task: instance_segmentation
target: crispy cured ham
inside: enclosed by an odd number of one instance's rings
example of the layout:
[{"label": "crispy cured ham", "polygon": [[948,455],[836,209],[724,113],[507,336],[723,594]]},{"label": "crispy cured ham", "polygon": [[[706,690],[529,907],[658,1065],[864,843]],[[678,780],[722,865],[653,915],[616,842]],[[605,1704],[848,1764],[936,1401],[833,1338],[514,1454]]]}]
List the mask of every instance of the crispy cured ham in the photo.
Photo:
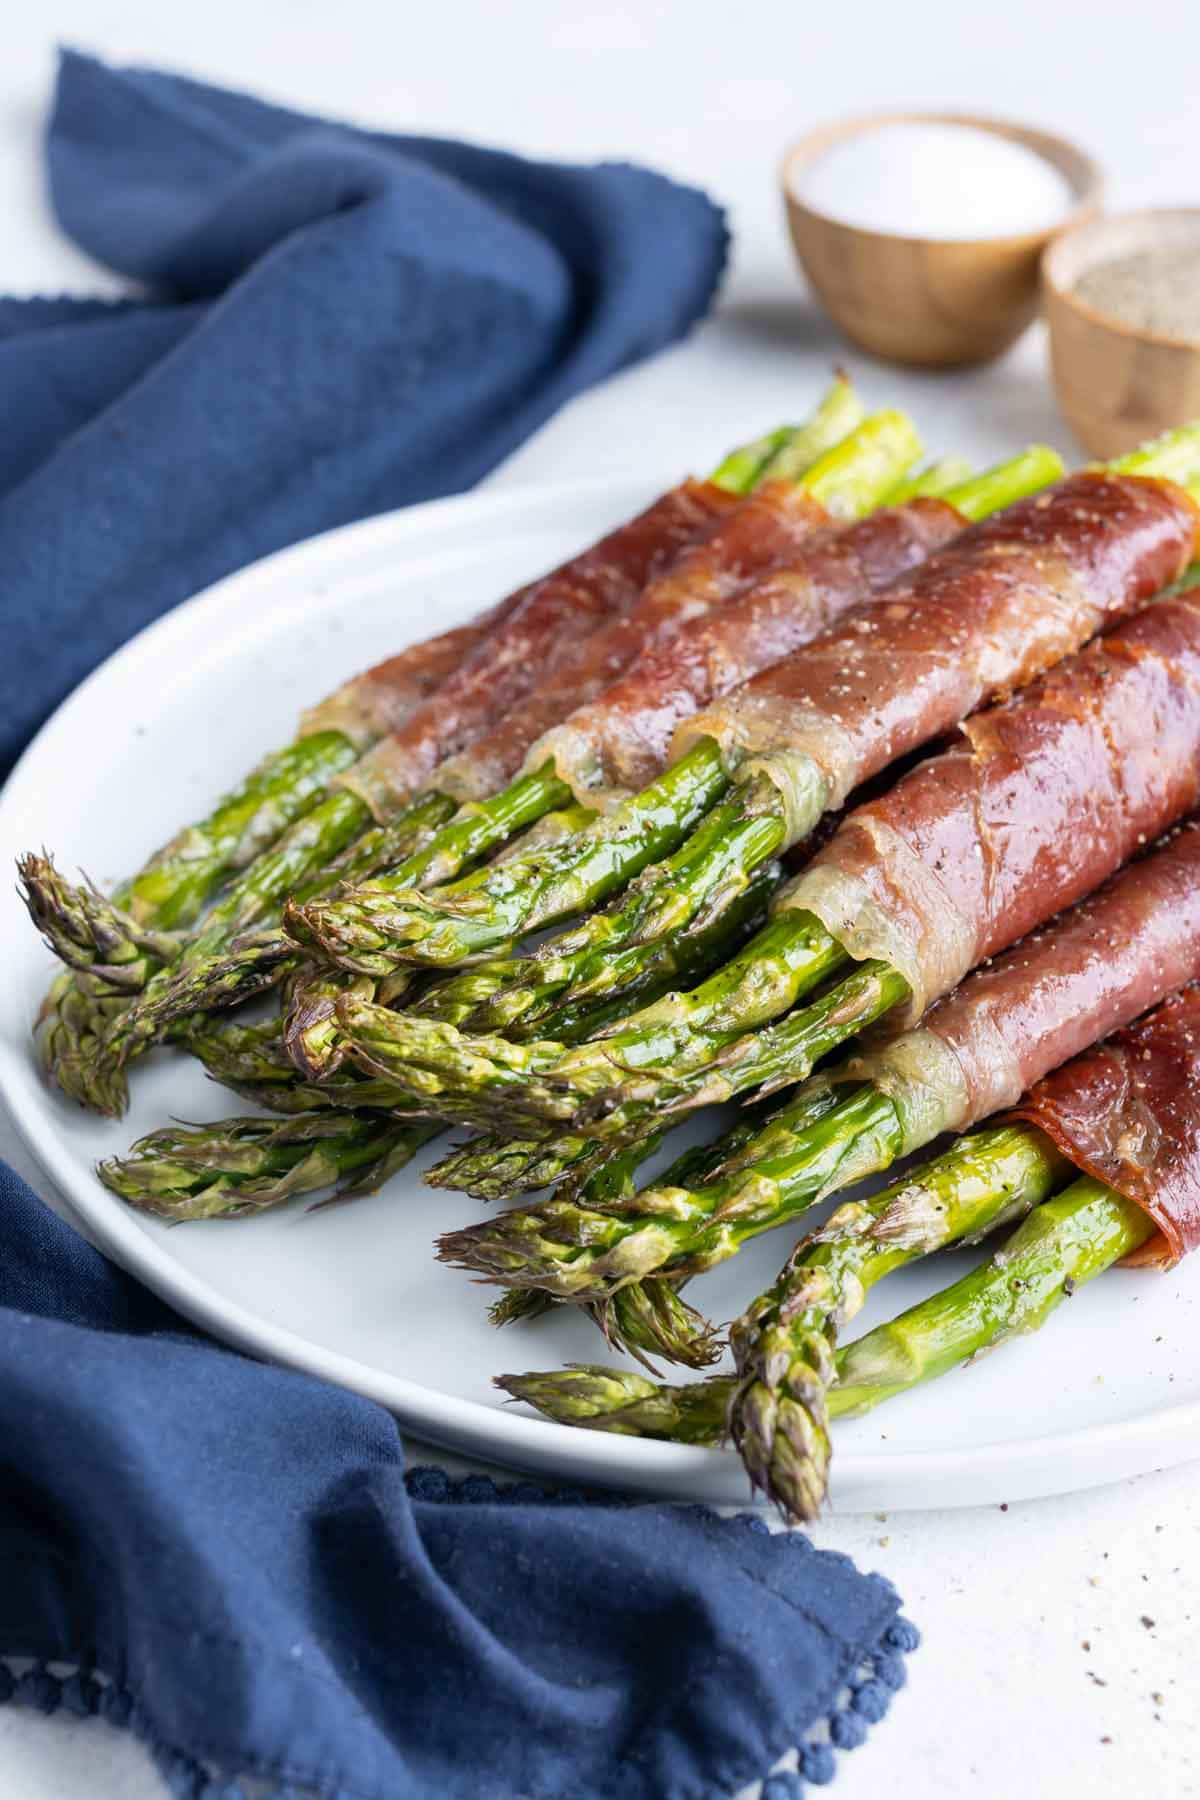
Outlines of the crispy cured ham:
[{"label": "crispy cured ham", "polygon": [[776,781],[788,812],[802,819],[843,804],[850,792],[875,772],[955,726],[990,697],[1020,687],[1183,574],[1196,549],[1198,513],[1191,496],[1169,481],[1102,472],[1076,474],[970,528],[932,556],[887,596],[887,604],[850,612],[827,634],[683,725],[674,742],[677,755],[703,736],[718,739],[729,758]]},{"label": "crispy cured ham", "polygon": [[666,643],[651,645],[616,684],[534,745],[527,761],[531,767],[549,758],[580,799],[596,805],[644,787],[665,763],[675,729],[681,722],[815,638],[847,610],[901,578],[964,529],[964,521],[951,505],[936,499],[919,499],[882,511],[852,525],[815,532],[797,555],[761,577],[736,602],[689,623]]},{"label": "crispy cured ham", "polygon": [[[438,788],[463,800],[484,798],[502,788],[526,761],[532,768],[547,760],[540,754],[529,756],[530,747],[576,708],[595,701],[655,647],[669,661],[677,645],[714,613],[718,618],[771,571],[806,558],[809,541],[830,527],[826,509],[795,484],[772,480],[719,516],[673,558],[664,572],[648,582],[635,604],[589,634],[575,636],[562,647],[534,688],[490,731],[438,767]],[[372,773],[390,784],[397,778],[387,751],[379,750]],[[398,766],[403,781],[407,750]]]},{"label": "crispy cured ham", "polygon": [[1167,1266],[1200,1244],[1200,987],[1194,983],[1136,1024],[1037,1083],[1014,1114],[1040,1127],[1076,1166],[1140,1206],[1154,1221],[1159,1231],[1129,1260]]},{"label": "crispy cured ham", "polygon": [[[437,764],[494,724],[552,672],[557,658],[571,654],[581,633],[591,633],[633,609],[647,584],[663,573],[676,555],[742,504],[739,497],[711,483],[688,480],[589,549],[527,587],[468,650],[464,658],[417,705],[409,707],[405,656],[380,666],[387,679],[379,683],[369,671],[308,718],[309,730],[331,722],[327,708],[336,709],[336,727],[346,733],[348,719],[375,736],[379,719],[399,704],[401,716],[345,780],[381,816],[425,783]],[[435,649],[435,662],[444,661],[444,652]]]},{"label": "crispy cured ham", "polygon": [[1145,856],[1128,865],[1090,897],[970,975],[957,990],[934,1006],[919,1025],[852,1059],[842,1073],[851,1081],[869,1080],[892,1100],[904,1125],[903,1155],[947,1131],[962,1131],[1004,1109],[1015,1106],[1028,1088],[1095,1042],[1126,1025],[1181,986],[1200,977],[1200,822],[1192,820]]},{"label": "crispy cured ham", "polygon": [[1147,608],[1008,702],[965,723],[959,745],[915,769],[885,794],[856,810],[787,890],[780,905],[814,914],[854,958],[883,960],[903,975],[910,991],[904,1018],[911,1024],[975,966],[1088,892],[1146,842],[1193,807],[1200,796],[1200,589]]}]

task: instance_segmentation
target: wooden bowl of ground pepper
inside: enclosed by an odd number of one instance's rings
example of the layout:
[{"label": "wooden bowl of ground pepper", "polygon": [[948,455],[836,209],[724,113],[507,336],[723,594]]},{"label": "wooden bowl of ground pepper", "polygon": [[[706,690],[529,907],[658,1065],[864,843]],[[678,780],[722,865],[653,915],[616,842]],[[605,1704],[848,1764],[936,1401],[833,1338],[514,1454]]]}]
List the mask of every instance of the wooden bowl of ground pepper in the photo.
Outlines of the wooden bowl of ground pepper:
[{"label": "wooden bowl of ground pepper", "polygon": [[1080,442],[1096,457],[1111,458],[1200,414],[1200,209],[1160,209],[1103,217],[1064,233],[1046,250],[1042,270],[1051,364],[1059,405]]}]

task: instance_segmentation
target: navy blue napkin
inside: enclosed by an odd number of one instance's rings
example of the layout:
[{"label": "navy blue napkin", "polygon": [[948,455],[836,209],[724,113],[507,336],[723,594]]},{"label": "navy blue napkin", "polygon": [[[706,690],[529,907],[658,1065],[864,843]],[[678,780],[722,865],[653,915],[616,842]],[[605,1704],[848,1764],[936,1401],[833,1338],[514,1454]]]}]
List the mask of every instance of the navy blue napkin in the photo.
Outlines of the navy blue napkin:
[{"label": "navy blue napkin", "polygon": [[457,142],[355,131],[161,72],[112,69],[71,52],[63,56],[47,142],[50,193],[61,225],[92,256],[148,287],[148,300],[111,307],[88,301],[0,301],[0,565],[4,571],[5,654],[0,672],[0,774],[53,706],[111,650],[160,613],[227,572],[292,541],[375,512],[471,486],[577,392],[679,338],[708,308],[723,266],[727,237],[721,212],[702,194],[632,165],[551,165]]},{"label": "navy blue napkin", "polygon": [[382,1408],[310,1377],[259,1365],[210,1341],[99,1255],[0,1165],[0,1659],[34,1658],[17,1676],[0,1660],[0,1697],[102,1714],[135,1730],[152,1749],[174,1793],[192,1800],[234,1800],[241,1781],[263,1783],[269,1795],[318,1793],[325,1800],[560,1800],[684,1800],[738,1791],[798,1747],[801,1773],[777,1773],[767,1784],[767,1800],[782,1800],[834,1775],[834,1750],[859,1744],[904,1679],[904,1655],[917,1641],[889,1584],[797,1535],[772,1535],[753,1514],[723,1521],[702,1508],[633,1504],[470,1478],[455,1486],[437,1469],[406,1470],[395,1423]]}]

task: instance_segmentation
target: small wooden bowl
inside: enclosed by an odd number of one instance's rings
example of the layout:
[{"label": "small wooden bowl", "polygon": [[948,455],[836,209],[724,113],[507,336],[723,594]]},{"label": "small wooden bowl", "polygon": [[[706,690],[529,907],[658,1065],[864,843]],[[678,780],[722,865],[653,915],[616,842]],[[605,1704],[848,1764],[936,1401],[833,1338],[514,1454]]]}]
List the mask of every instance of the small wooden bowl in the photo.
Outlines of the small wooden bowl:
[{"label": "small wooden bowl", "polygon": [[1058,237],[1042,262],[1052,372],[1059,404],[1075,434],[1090,453],[1103,458],[1115,457],[1163,431],[1200,417],[1200,341],[1156,335],[1098,310],[1072,291],[1079,278],[1097,263],[1155,248],[1200,246],[1200,209],[1140,211],[1096,220]]},{"label": "small wooden bowl", "polygon": [[[1100,203],[1101,172],[1092,158],[1064,139],[1021,125],[969,114],[930,112],[880,112],[818,128],[795,143],[785,155],[781,175],[790,232],[797,256],[813,289],[846,335],[862,348],[892,361],[925,366],[949,366],[989,360],[1007,349],[1029,325],[1037,312],[1039,260],[1054,235],[1093,216]],[[799,197],[799,174],[838,142],[886,124],[915,122],[969,126],[1007,138],[1039,153],[1068,179],[1077,204],[1053,230],[1016,236],[965,240],[938,240],[863,230],[816,212]]]}]

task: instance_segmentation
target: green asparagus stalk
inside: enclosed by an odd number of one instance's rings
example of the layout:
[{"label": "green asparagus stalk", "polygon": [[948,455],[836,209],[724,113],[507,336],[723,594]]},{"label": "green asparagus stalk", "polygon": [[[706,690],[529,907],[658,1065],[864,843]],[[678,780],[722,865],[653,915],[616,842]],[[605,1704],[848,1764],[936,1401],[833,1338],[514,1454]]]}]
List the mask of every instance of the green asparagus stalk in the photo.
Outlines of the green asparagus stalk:
[{"label": "green asparagus stalk", "polygon": [[[368,745],[339,730],[312,729],[291,746],[265,762],[238,791],[220,803],[210,819],[185,829],[112,899],[140,927],[171,931],[191,924],[229,873],[252,863],[291,823],[316,807],[323,812],[310,841],[350,843],[368,825],[367,816],[348,793],[329,791],[329,782]],[[57,981],[43,1009],[42,1057],[47,1069],[74,1098],[105,1112],[120,1112],[128,1100],[120,1062],[101,1049],[114,1036],[120,1050],[119,1010],[108,1002],[113,983],[82,975],[67,982]],[[713,476],[715,482],[733,492],[749,491],[772,454],[805,445],[814,459],[862,422],[863,410],[848,380],[840,376],[807,427],[779,432],[729,459]],[[114,940],[112,912],[97,926],[98,943],[80,948],[76,936],[77,919],[63,921],[61,892],[32,893],[36,924],[45,928],[53,948],[57,934],[76,951],[70,962],[122,968],[117,991],[133,991],[136,964],[145,983],[158,964],[132,936],[124,944]],[[217,998],[233,999],[267,980],[272,960],[261,942],[245,952],[235,968],[220,970]],[[359,882],[380,865],[369,860],[353,876]]]},{"label": "green asparagus stalk", "polygon": [[[1140,1247],[1154,1231],[1153,1223],[1137,1205],[1086,1177],[1036,1208],[1002,1249],[969,1274],[836,1352],[836,1379],[826,1396],[829,1420],[858,1415],[965,1364],[1015,1336],[1040,1329],[1065,1298]],[[682,1385],[665,1385],[632,1371],[574,1364],[566,1369],[498,1377],[495,1386],[559,1423],[686,1444],[715,1445],[724,1440],[739,1380],[725,1374]]]},{"label": "green asparagus stalk", "polygon": [[[649,1105],[677,1119],[701,1106],[725,1102],[754,1087],[764,1095],[807,1078],[815,1065],[908,998],[908,982],[885,962],[867,961],[853,966],[828,992],[772,1024],[729,1041],[727,1036],[705,1064],[671,1074],[664,1070],[639,1069],[615,1092],[603,1092],[581,1107],[575,1116],[581,1124],[603,1119],[608,1129],[625,1132],[627,1118],[640,1119]],[[548,1079],[552,1086],[560,1079],[556,1070]]]},{"label": "green asparagus stalk", "polygon": [[[477,872],[445,886],[416,893],[391,879],[374,882],[363,892],[307,907],[291,916],[297,935],[352,972],[380,976],[405,963],[444,968],[487,954],[508,953],[516,936],[594,904],[673,851],[729,786],[729,778],[718,746],[705,742],[639,793],[593,823],[572,844],[518,858],[501,871]],[[848,518],[870,510],[917,453],[917,440],[911,424],[898,413],[878,414],[804,472],[799,485]]]},{"label": "green asparagus stalk", "polygon": [[819,458],[864,424],[866,411],[849,377],[840,370],[809,420],[799,427],[781,427],[731,452],[709,478],[714,484],[735,493],[747,494],[770,472],[773,478],[798,480]]},{"label": "green asparagus stalk", "polygon": [[872,1285],[894,1270],[968,1236],[979,1236],[1030,1211],[1062,1184],[1070,1165],[1035,1127],[999,1126],[959,1139],[945,1154],[870,1199],[847,1202],[794,1249],[777,1281],[736,1320],[729,1335],[740,1380],[730,1412],[730,1431],[755,1486],[771,1497],[789,1518],[812,1520],[826,1492],[830,1451],[827,1399],[834,1372],[834,1351],[839,1331],[859,1312]]},{"label": "green asparagus stalk", "polygon": [[[758,1021],[785,1011],[796,998],[851,963],[849,957],[814,918],[789,912],[770,922],[742,952],[690,994],[673,992],[607,1033],[568,1051],[560,1041],[517,1043],[496,1036],[470,1035],[412,1012],[394,1014],[366,1007],[349,996],[341,1004],[341,1024],[360,1064],[396,1080],[424,1103],[436,1103],[445,1117],[489,1128],[518,1121],[535,1137],[573,1118],[597,1095],[588,1116],[609,1110],[603,1135],[629,1137],[642,1131],[657,1084],[682,1083],[696,1065],[696,1081],[706,1080],[712,1058],[726,1041],[740,1042]],[[847,1007],[830,1006],[829,1028],[865,1022],[864,1003],[876,999],[880,984],[869,978],[865,987],[856,972],[846,979],[856,981]],[[641,1085],[617,1111],[604,1106],[615,1083],[616,1060],[623,1082],[636,1070]],[[798,916],[809,922],[806,932],[794,929]]]},{"label": "green asparagus stalk", "polygon": [[[599,1301],[628,1283],[662,1273],[679,1280],[703,1272],[736,1253],[745,1241],[799,1213],[837,1182],[837,1170],[865,1128],[871,1095],[866,1089],[860,1117],[849,1105],[836,1106],[829,1090],[812,1085],[772,1119],[777,1155],[748,1159],[745,1145],[726,1158],[712,1177],[686,1186],[662,1180],[640,1193],[598,1208],[556,1196],[539,1206],[517,1209],[444,1236],[438,1246],[441,1259],[507,1286],[541,1288],[563,1300]],[[824,1147],[824,1158],[806,1154],[804,1183],[791,1183],[786,1146],[793,1135]]]},{"label": "green asparagus stalk", "polygon": [[200,1015],[187,1021],[176,1041],[198,1059],[213,1080],[251,1102],[277,1113],[298,1114],[322,1107],[360,1112],[370,1109],[394,1116],[410,1108],[406,1095],[393,1084],[372,1079],[351,1068],[319,1083],[306,1081],[297,1071],[288,1054],[279,1017],[255,1025]]},{"label": "green asparagus stalk", "polygon": [[[406,1092],[387,1078],[348,1070],[315,1084],[301,1078],[289,1057],[279,1018],[250,1025],[200,1016],[187,1021],[179,1041],[203,1062],[210,1075],[239,1094],[278,1113],[307,1116],[317,1109],[353,1110],[357,1117],[355,1148],[365,1154],[373,1131],[384,1154],[392,1130],[414,1106]],[[653,1349],[701,1367],[712,1358],[711,1332],[705,1321],[671,1295],[641,1296],[628,1292],[615,1305],[606,1301],[596,1318],[611,1339],[636,1350]],[[649,1155],[657,1139],[655,1134],[628,1147],[612,1146],[594,1160],[586,1193],[596,1201],[632,1192],[632,1171]],[[220,1189],[232,1172],[220,1159],[230,1134],[219,1127],[199,1128],[190,1164],[195,1178],[202,1172],[210,1187]],[[769,878],[762,880],[757,894],[748,889],[743,920],[727,916],[711,948],[716,957],[728,942],[730,928],[751,929],[772,885]],[[152,1166],[159,1140],[152,1138],[144,1141],[138,1160],[138,1179],[144,1188],[159,1179]],[[183,1137],[164,1139],[162,1154],[170,1161]],[[582,1014],[577,1029],[585,1032],[595,1021]],[[372,1127],[363,1116],[368,1108],[380,1113]],[[315,1186],[321,1169],[314,1164],[310,1179]],[[696,1168],[694,1158],[676,1166]],[[169,1169],[164,1180],[175,1180]]]},{"label": "green asparagus stalk", "polygon": [[282,1121],[253,1117],[226,1120],[212,1126],[168,1126],[137,1141],[127,1156],[100,1162],[97,1172],[106,1186],[139,1210],[173,1221],[240,1217],[276,1206],[296,1195],[341,1183],[336,1197],[344,1198],[376,1190],[440,1128],[435,1120],[398,1120],[382,1128],[378,1116],[314,1111]]},{"label": "green asparagus stalk", "polygon": [[[332,779],[354,761],[357,749],[341,732],[325,731],[306,736],[262,762],[242,786],[222,798],[207,818],[184,829],[113,895],[113,903],[136,927],[173,932],[191,925],[229,873],[247,867],[290,826],[315,808]],[[53,925],[53,906],[62,896],[61,886],[47,898],[52,913],[44,920],[35,914],[35,925],[48,929]]]},{"label": "green asparagus stalk", "polygon": [[[133,964],[147,953],[145,934],[180,931],[193,923],[208,900],[230,873],[248,864],[290,824],[311,809],[330,780],[354,759],[355,749],[340,732],[314,732],[261,763],[240,787],[222,798],[208,817],[182,830],[113,895],[110,909],[100,920],[93,956],[79,938],[83,908],[57,877],[45,880],[48,858],[21,869],[40,878],[28,884],[25,896],[34,923],[54,950],[71,945],[70,964],[80,972],[56,978],[42,1007],[38,1050],[44,1069],[68,1097],[103,1112],[121,1111],[124,1085],[118,1073],[96,1063],[97,1050],[120,1009],[111,998],[119,989],[108,979],[111,968]],[[127,920],[134,939],[123,943],[120,928]],[[79,965],[96,967],[95,977],[82,972]]]},{"label": "green asparagus stalk", "polygon": [[688,1445],[717,1446],[725,1436],[727,1415],[735,1384],[733,1376],[717,1376],[681,1385],[667,1385],[635,1372],[598,1365],[576,1364],[563,1369],[500,1375],[493,1383],[512,1400],[530,1405],[554,1422],[622,1435],[645,1437]]},{"label": "green asparagus stalk", "polygon": [[[119,1067],[148,1046],[172,1019],[241,999],[278,973],[273,964],[288,957],[290,946],[283,932],[257,932],[252,942],[237,944],[238,936],[273,919],[290,892],[298,904],[349,883],[351,887],[398,857],[381,854],[386,827],[369,830],[366,805],[349,790],[329,793],[301,829],[293,830],[269,858],[254,865],[244,882],[217,909],[169,973],[160,973],[108,1035],[109,1053]],[[418,863],[404,862],[399,879],[414,887],[447,881],[520,830],[557,808],[570,808],[572,829],[580,829],[590,815],[572,805],[571,793],[548,767],[519,779],[485,807],[474,803],[460,809]],[[786,433],[786,449],[794,455],[796,443],[821,445],[858,404],[841,382],[806,430]],[[310,1073],[317,1073],[328,1035],[333,995],[317,1018],[309,1016],[294,1040],[298,1055],[310,1057]],[[401,824],[438,807],[443,815],[433,823],[444,824],[451,802],[434,792],[400,813]],[[840,479],[852,484],[859,472],[842,454],[837,464]],[[327,864],[351,845],[335,873]],[[296,935],[303,941],[303,924],[294,922]]]},{"label": "green asparagus stalk", "polygon": [[[760,1082],[773,1085],[804,1078],[816,1054],[826,1054],[870,1019],[860,979],[865,972],[878,976],[879,1011],[905,997],[899,978],[879,964],[849,975],[800,1018],[762,1032],[756,1042],[747,1035],[780,1016],[835,970],[844,954],[812,916],[797,910],[775,919],[732,963],[690,994],[674,994],[557,1061],[550,1041],[525,1043],[523,1064],[482,1036],[472,1038],[471,1061],[462,1057],[452,1036],[410,1047],[415,1075],[426,1092],[441,1086],[446,1114],[492,1129],[522,1116],[574,1127],[574,1133],[639,1131],[650,1108],[669,1109],[677,1115]],[[1195,431],[1178,434],[1156,449],[1115,466],[1174,474],[1186,467],[1196,476],[1197,443]],[[751,778],[741,789],[757,830],[777,802],[758,794],[759,782]],[[777,976],[798,954],[802,965],[813,957],[813,971],[781,982]],[[730,831],[714,833],[715,855],[729,856]],[[848,1023],[843,1037],[835,1029],[840,1016]],[[574,1110],[565,1104],[568,1093],[577,1097]],[[975,484],[986,492],[993,476]]]},{"label": "green asparagus stalk", "polygon": [[1141,1246],[1154,1233],[1154,1223],[1138,1205],[1092,1179],[1084,1177],[1035,1209],[994,1256],[958,1281],[848,1346],[838,1362],[837,1412],[857,1415],[1018,1335],[1040,1329],[1058,1305],[1080,1287]]},{"label": "green asparagus stalk", "polygon": [[710,1367],[722,1354],[723,1343],[706,1318],[682,1299],[675,1285],[662,1279],[632,1284],[589,1310],[609,1345],[627,1352],[644,1366],[654,1372],[653,1357],[661,1356],[672,1362],[698,1369]]},{"label": "green asparagus stalk", "polygon": [[[175,994],[171,984],[181,969],[185,978],[204,946],[268,920],[280,892],[317,843],[319,855],[329,846],[316,807],[286,830],[276,845],[262,853],[213,908],[198,936],[157,934],[153,939],[111,903],[88,891],[60,884],[81,905],[74,915],[87,921],[76,929],[81,960],[88,944],[105,960],[72,979],[86,986],[89,1005],[81,1005],[61,978],[51,995],[57,1011],[43,1036],[43,1055],[63,1089],[94,1110],[116,1117],[129,1103],[123,1056],[112,1047],[129,1041],[129,1055],[147,1047],[194,1007],[171,1003],[154,1016],[155,997]],[[366,833],[353,850],[335,858],[326,879],[362,878],[370,855],[391,857],[420,842],[453,808],[437,795],[406,810],[402,818]],[[204,985],[205,1003],[226,1005],[257,992],[277,977],[279,951],[268,932],[241,946],[236,962]],[[39,868],[42,892],[49,892],[53,872]],[[141,1028],[147,1011],[153,1020],[153,1030]],[[115,992],[127,997],[117,1006],[108,997]],[[103,934],[111,921],[111,943]]]},{"label": "green asparagus stalk", "polygon": [[[439,984],[418,1014],[458,1024],[470,1034],[500,1034],[520,1040],[536,1035],[549,1041],[562,1036],[562,1024],[578,1006],[621,997],[639,998],[663,976],[685,971],[690,936],[709,932],[726,907],[733,904],[764,859],[750,829],[737,831],[744,810],[739,798],[718,801],[680,851],[636,878],[617,901],[556,934],[530,956],[490,961]],[[765,846],[779,841],[778,821],[770,815],[756,822]]]},{"label": "green asparagus stalk", "polygon": [[[524,836],[545,845],[571,837],[587,823],[589,812],[571,801],[569,793],[547,767],[517,780],[492,805],[466,804],[423,852],[392,868],[392,876],[415,888],[442,881],[510,840],[527,816],[534,821]],[[305,959],[302,973],[292,983],[286,1038],[293,1061],[311,1080],[323,1080],[344,1062],[346,1048],[336,1019],[337,1000],[348,990],[367,995],[377,986],[373,977],[357,976],[310,956]],[[301,922],[303,904],[314,896],[301,892],[288,907],[281,935],[292,952],[307,933]],[[382,979],[390,1006],[411,980],[411,971],[397,970]],[[565,802],[545,811],[548,794]],[[329,883],[321,891],[333,891]]]},{"label": "green asparagus stalk", "polygon": [[[603,1211],[602,1200],[590,1190],[581,1191],[592,1169],[620,1154],[622,1139],[615,1135],[577,1134],[539,1125],[544,1136],[510,1137],[484,1133],[463,1143],[426,1173],[427,1184],[462,1191],[484,1200],[497,1200],[563,1183],[559,1192]],[[836,1089],[825,1077],[817,1077],[798,1114],[791,1105],[778,1112],[760,1104],[744,1111],[737,1124],[718,1141],[722,1154],[712,1159],[705,1178],[729,1174],[759,1157],[778,1154],[789,1148],[802,1125],[792,1120],[811,1121],[834,1109],[847,1090]],[[889,1103],[880,1098],[881,1120],[871,1122],[871,1142],[882,1136],[885,1122],[893,1126],[899,1143],[900,1123]],[[684,1177],[676,1164],[669,1178],[672,1185],[689,1185],[693,1176]],[[750,1146],[748,1157],[742,1154],[743,1146]]]},{"label": "green asparagus stalk", "polygon": [[[370,997],[378,985],[304,956],[281,924],[236,937],[224,953],[218,952],[207,969],[193,970],[194,998],[199,1009],[219,1009],[284,977],[287,992],[285,1041],[292,1063],[309,1082],[325,1081],[342,1066],[346,1051],[336,1018],[336,1000],[349,989]],[[415,884],[441,879],[489,849],[489,829],[506,831],[534,791],[532,782],[516,783],[512,806],[482,827],[475,806],[465,807],[421,849],[401,863],[406,879]],[[297,892],[297,902],[356,883],[381,867],[394,867],[404,848],[399,823],[363,834],[346,854]],[[585,821],[584,809],[571,805],[559,812],[543,815],[532,829],[542,841],[570,835]],[[400,970],[378,986],[378,996],[383,1004],[393,1006],[411,981],[408,973]],[[446,812],[452,811],[450,801],[442,800]]]},{"label": "green asparagus stalk", "polygon": [[38,1060],[45,1075],[64,1095],[85,1107],[109,1116],[119,1116],[127,1103],[127,1090],[123,1072],[115,1069],[102,1053],[107,1030],[125,1003],[109,987],[95,984],[88,976],[66,969],[55,978],[44,999],[34,1028]]},{"label": "green asparagus stalk", "polygon": [[965,486],[972,478],[972,469],[965,459],[955,456],[947,456],[901,479],[884,497],[883,505],[896,506],[921,497],[944,497]]},{"label": "green asparagus stalk", "polygon": [[163,931],[142,923],[88,881],[82,888],[63,879],[49,855],[29,853],[17,859],[18,879],[26,907],[53,953],[70,968],[91,977],[114,993],[137,991],[144,984],[147,962],[156,964],[176,958],[184,937],[179,931]]},{"label": "green asparagus stalk", "polygon": [[[245,996],[244,985],[234,995],[213,993],[213,962],[224,958],[232,939],[276,917],[288,895],[317,869],[322,869],[345,851],[364,824],[363,803],[349,792],[329,795],[312,813],[295,825],[220,898],[174,964],[159,969],[113,1024],[106,1041],[107,1053],[119,1068],[150,1047],[173,1021],[214,1004]],[[410,847],[427,839],[454,809],[447,797],[432,793],[402,813],[403,842]],[[378,831],[394,838],[394,831],[381,826]]]},{"label": "green asparagus stalk", "polygon": [[[642,1362],[655,1355],[697,1368],[708,1366],[720,1354],[715,1332],[699,1313],[682,1302],[673,1283],[659,1279],[627,1285],[591,1310],[595,1320],[612,1346],[623,1348]],[[615,1205],[635,1194],[637,1168],[659,1149],[663,1135],[655,1130],[637,1143],[609,1152],[581,1184],[580,1199],[590,1206]],[[729,1145],[753,1136],[758,1121],[748,1116],[723,1141],[690,1147],[674,1160],[664,1178],[680,1182],[696,1180],[716,1170],[729,1153]],[[533,1289],[511,1289],[490,1309],[493,1322],[500,1325],[538,1315],[556,1302]]]}]

